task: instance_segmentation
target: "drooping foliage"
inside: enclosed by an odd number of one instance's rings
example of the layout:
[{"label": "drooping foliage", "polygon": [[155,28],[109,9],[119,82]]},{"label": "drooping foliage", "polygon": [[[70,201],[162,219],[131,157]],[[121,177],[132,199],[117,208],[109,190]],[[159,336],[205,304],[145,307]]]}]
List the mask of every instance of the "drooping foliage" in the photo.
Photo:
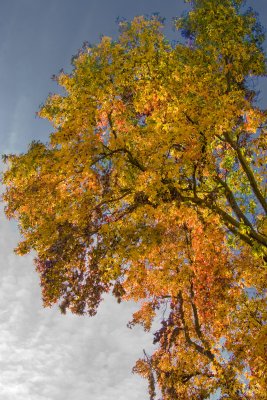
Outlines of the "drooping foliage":
[{"label": "drooping foliage", "polygon": [[9,167],[4,176],[6,209],[7,216],[18,220],[23,239],[16,250],[19,255],[36,250],[36,268],[40,276],[44,306],[59,302],[62,311],[94,315],[104,293],[111,291],[120,301],[133,300],[142,305],[129,325],[142,324],[145,330],[150,330],[156,315],[161,317],[161,323],[154,334],[155,352],[137,361],[134,371],[148,379],[150,399],[156,399],[156,387],[160,390],[163,400],[186,399],[204,399],[216,391],[225,399],[264,399],[267,391],[265,359],[267,326],[265,297],[267,248],[266,196],[266,112],[256,106],[256,93],[252,87],[253,78],[266,73],[262,31],[253,10],[244,11],[243,1],[225,0],[194,0],[191,11],[176,21],[177,29],[181,30],[184,40],[172,46],[162,33],[163,22],[157,17],[137,17],[130,23],[120,23],[120,36],[116,42],[105,36],[97,46],[83,48],[74,60],[72,74],[62,73],[56,78],[66,94],[49,96],[39,115],[51,121],[54,129],[47,144],[33,142],[26,154],[7,156]]}]

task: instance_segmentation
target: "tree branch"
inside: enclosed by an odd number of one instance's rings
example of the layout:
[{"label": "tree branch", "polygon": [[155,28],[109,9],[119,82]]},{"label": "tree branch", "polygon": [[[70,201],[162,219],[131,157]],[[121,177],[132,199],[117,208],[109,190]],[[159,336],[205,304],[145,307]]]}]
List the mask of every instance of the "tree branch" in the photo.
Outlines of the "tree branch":
[{"label": "tree branch", "polygon": [[230,188],[226,182],[227,181],[223,181],[218,175],[216,178],[216,179],[221,185],[225,190],[225,195],[227,199],[229,204],[231,207],[233,211],[239,219],[239,220],[244,222],[251,230],[255,230],[254,229],[252,225],[248,219],[241,210]]},{"label": "tree branch", "polygon": [[102,143],[103,147],[109,152],[104,154],[106,154],[106,156],[111,156],[114,154],[119,153],[123,153],[127,154],[128,158],[128,161],[134,166],[135,166],[143,172],[147,169],[132,155],[132,154],[130,150],[125,147],[123,147],[112,150],[109,147]]},{"label": "tree branch", "polygon": [[246,174],[249,181],[252,189],[255,195],[265,211],[266,215],[267,213],[267,203],[260,190],[258,187],[256,180],[254,176],[253,172],[249,166],[239,146],[234,141],[231,137],[229,133],[225,132],[224,136],[226,140],[236,152],[237,154],[238,159],[243,169]]},{"label": "tree branch", "polygon": [[183,325],[183,329],[186,342],[191,346],[195,348],[199,353],[207,357],[210,361],[214,361],[215,360],[215,356],[213,354],[210,350],[206,349],[195,342],[190,338],[189,331],[188,327],[185,320],[185,316],[183,306],[183,299],[181,291],[179,291],[178,298],[179,303],[178,304],[178,308],[180,317]]},{"label": "tree branch", "polygon": [[238,221],[233,217],[225,211],[218,206],[215,202],[209,199],[209,195],[204,198],[184,196],[172,185],[168,183],[169,189],[172,196],[171,199],[181,202],[186,203],[197,205],[202,208],[206,208],[211,210],[221,217],[224,223],[234,234],[238,236],[244,241],[251,246],[253,246],[253,239],[259,243],[267,247],[267,240],[261,235],[257,233],[254,229],[249,231],[247,234],[241,233],[240,230],[242,227],[241,222]]}]

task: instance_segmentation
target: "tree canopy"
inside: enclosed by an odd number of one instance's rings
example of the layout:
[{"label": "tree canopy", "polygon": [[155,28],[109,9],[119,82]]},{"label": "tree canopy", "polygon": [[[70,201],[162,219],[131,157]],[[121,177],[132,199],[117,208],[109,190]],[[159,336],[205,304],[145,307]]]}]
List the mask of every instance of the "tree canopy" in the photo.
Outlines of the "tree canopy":
[{"label": "tree canopy", "polygon": [[257,106],[257,94],[253,87],[253,78],[266,75],[266,64],[262,46],[264,36],[253,9],[245,10],[242,0],[194,0],[190,11],[174,22],[184,38],[172,43],[162,34],[163,22],[158,16],[134,18],[132,22],[121,21],[119,38],[115,40],[105,36],[96,46],[84,46],[73,61],[73,71],[69,74],[61,72],[56,79],[65,93],[50,95],[40,111],[40,116],[52,122],[53,130],[48,143],[33,142],[25,154],[7,156],[8,170],[4,175],[6,211],[8,217],[17,219],[23,237],[16,250],[21,256],[33,249],[36,253],[35,265],[40,277],[44,306],[58,303],[63,312],[69,309],[73,313],[94,315],[104,293],[111,292],[120,301],[135,300],[140,306],[129,325],[142,324],[145,330],[151,330],[156,316],[162,321],[154,330],[155,352],[137,361],[134,371],[148,379],[150,400],[156,399],[157,387],[163,400],[188,399],[205,399],[216,392],[220,398],[237,399],[264,399],[267,391],[265,358],[267,325],[265,292],[267,251],[266,154],[266,112]]}]

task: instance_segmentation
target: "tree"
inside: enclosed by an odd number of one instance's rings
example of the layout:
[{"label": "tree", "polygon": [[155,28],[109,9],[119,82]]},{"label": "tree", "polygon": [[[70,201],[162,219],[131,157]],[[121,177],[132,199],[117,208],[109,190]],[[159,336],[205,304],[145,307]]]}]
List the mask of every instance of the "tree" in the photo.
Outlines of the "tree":
[{"label": "tree", "polygon": [[116,42],[105,36],[97,46],[85,46],[73,61],[72,74],[60,73],[56,80],[66,92],[62,95],[50,95],[39,115],[50,120],[54,128],[48,144],[33,142],[25,154],[6,156],[9,167],[4,175],[6,211],[8,217],[17,219],[23,239],[15,250],[22,255],[33,249],[37,253],[36,268],[40,275],[44,306],[59,302],[62,311],[70,310],[75,313],[94,315],[104,293],[111,291],[119,301],[133,300],[141,304],[129,326],[140,322],[149,331],[156,316],[161,316],[161,324],[154,337],[156,352],[137,361],[134,371],[148,379],[150,399],[155,399],[157,386],[164,400],[185,399],[204,399],[219,389],[222,398],[237,399],[263,399],[266,392],[264,352],[266,344],[266,300],[264,296],[267,254],[265,165],[266,137],[266,112],[256,106],[256,93],[252,87],[253,77],[264,76],[266,72],[265,57],[262,49],[263,35],[255,13],[251,9],[244,11],[242,0],[194,0],[191,11],[176,21],[177,28],[182,32],[184,39],[172,46],[162,33],[163,21],[155,15],[151,18],[137,17],[131,22],[120,22],[120,36]]}]

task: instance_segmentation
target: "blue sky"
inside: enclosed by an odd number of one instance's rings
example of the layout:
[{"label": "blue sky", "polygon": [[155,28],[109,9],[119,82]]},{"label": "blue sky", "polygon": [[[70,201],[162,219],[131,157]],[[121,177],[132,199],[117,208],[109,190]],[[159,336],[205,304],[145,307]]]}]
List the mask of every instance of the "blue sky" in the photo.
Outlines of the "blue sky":
[{"label": "blue sky", "polygon": [[[129,331],[126,325],[134,309],[134,304],[119,305],[108,297],[94,318],[79,317],[71,315],[62,316],[57,309],[42,309],[40,289],[31,256],[20,258],[14,255],[12,251],[18,239],[16,224],[6,220],[1,207],[0,240],[1,257],[0,302],[0,398],[7,400],[127,400],[146,399],[146,382],[130,373],[134,362],[142,353],[142,348],[149,348],[151,339],[138,328]],[[26,151],[29,142],[34,139],[47,140],[52,127],[35,116],[40,104],[44,102],[49,92],[55,92],[57,88],[50,78],[62,68],[69,70],[71,58],[86,40],[95,43],[101,33],[113,37],[117,35],[116,17],[131,18],[136,15],[158,12],[170,22],[172,16],[178,16],[185,7],[182,0],[45,0],[0,0],[0,123],[1,153],[14,153]],[[258,0],[249,2],[260,14],[261,22],[267,27],[267,0]],[[266,89],[266,83],[261,82],[261,88]]]}]

